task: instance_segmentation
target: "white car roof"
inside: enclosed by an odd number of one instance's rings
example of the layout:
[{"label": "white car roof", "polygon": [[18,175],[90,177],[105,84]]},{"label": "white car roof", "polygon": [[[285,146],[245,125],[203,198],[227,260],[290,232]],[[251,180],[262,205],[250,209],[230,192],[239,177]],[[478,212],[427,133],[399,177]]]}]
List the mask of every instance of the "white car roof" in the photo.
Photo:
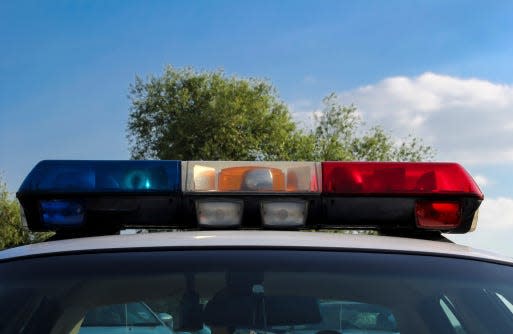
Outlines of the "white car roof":
[{"label": "white car roof", "polygon": [[513,264],[513,258],[505,257],[495,254],[448,242],[422,240],[406,238],[338,233],[318,232],[255,231],[249,231],[209,231],[145,233],[129,235],[122,235],[82,238],[45,242],[8,249],[0,252],[0,260],[4,260],[24,257],[41,256],[61,253],[98,251],[155,248],[195,248],[236,247],[281,248],[328,249],[362,251],[412,253],[471,258]]}]

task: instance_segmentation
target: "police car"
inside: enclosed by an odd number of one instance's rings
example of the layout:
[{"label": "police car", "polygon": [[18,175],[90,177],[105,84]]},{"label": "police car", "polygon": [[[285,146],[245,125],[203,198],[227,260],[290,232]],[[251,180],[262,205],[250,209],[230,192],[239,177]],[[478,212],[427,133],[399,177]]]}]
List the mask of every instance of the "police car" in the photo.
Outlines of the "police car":
[{"label": "police car", "polygon": [[[17,194],[27,226],[33,231],[55,231],[52,241],[0,251],[0,333],[87,333],[274,334],[513,333],[513,260],[451,243],[441,233],[468,233],[476,227],[478,208],[484,196],[466,171],[456,163],[310,162],[107,161],[42,161],[27,176]],[[164,230],[168,232],[123,234],[126,229],[139,232]]]}]

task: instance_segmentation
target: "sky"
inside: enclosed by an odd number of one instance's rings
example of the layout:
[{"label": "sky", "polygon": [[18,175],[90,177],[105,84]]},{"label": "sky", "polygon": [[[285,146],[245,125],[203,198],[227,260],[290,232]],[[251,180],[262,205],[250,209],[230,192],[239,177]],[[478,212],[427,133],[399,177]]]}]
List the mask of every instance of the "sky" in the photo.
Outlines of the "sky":
[{"label": "sky", "polygon": [[437,161],[455,161],[464,165],[475,178],[485,194],[477,232],[449,237],[457,242],[513,256],[513,246],[509,237],[513,230],[513,120],[513,2],[509,1],[297,1],[100,1],[0,1],[0,172],[10,191],[15,192],[25,176],[38,161],[45,159],[129,159],[126,127],[129,111],[128,89],[137,76],[159,75],[166,65],[181,67],[191,66],[198,70],[222,69],[229,75],[267,79],[276,87],[282,100],[289,105],[295,119],[304,126],[311,124],[312,115],[321,108],[323,97],[335,91],[343,104],[355,104],[366,125],[381,125],[397,139],[413,134],[435,149]]}]

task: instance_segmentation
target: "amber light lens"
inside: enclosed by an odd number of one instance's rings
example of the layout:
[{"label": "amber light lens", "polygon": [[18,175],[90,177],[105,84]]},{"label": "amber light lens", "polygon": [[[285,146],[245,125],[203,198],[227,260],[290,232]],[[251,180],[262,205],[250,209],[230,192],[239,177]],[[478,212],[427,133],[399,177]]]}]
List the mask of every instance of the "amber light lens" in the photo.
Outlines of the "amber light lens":
[{"label": "amber light lens", "polygon": [[253,192],[257,193],[278,192],[315,193],[319,193],[321,180],[320,165],[314,162],[273,162],[251,161],[191,161],[182,163],[182,174],[186,176],[183,181],[183,192]]},{"label": "amber light lens", "polygon": [[[273,191],[285,191],[285,178],[283,173],[278,168],[253,167],[247,166],[249,167],[239,167],[225,168],[220,172],[219,179],[219,191],[234,191],[247,190],[260,191],[264,190]],[[251,182],[251,176],[254,175],[255,182]]]},{"label": "amber light lens", "polygon": [[453,229],[457,227],[461,224],[461,206],[459,202],[451,201],[417,201],[415,211],[417,226],[424,229],[435,229],[439,230],[444,229]]}]

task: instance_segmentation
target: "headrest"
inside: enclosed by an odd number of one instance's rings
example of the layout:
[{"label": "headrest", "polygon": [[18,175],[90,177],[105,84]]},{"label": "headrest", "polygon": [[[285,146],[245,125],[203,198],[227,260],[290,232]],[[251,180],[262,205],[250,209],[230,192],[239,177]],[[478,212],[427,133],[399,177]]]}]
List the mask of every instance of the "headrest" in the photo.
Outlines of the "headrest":
[{"label": "headrest", "polygon": [[297,296],[265,296],[258,294],[254,294],[249,291],[235,290],[227,288],[219,293],[210,300],[205,307],[204,316],[205,324],[210,326],[260,328],[265,323],[269,326],[287,326],[316,323],[320,323],[322,319],[320,313],[318,301],[314,298]]}]

